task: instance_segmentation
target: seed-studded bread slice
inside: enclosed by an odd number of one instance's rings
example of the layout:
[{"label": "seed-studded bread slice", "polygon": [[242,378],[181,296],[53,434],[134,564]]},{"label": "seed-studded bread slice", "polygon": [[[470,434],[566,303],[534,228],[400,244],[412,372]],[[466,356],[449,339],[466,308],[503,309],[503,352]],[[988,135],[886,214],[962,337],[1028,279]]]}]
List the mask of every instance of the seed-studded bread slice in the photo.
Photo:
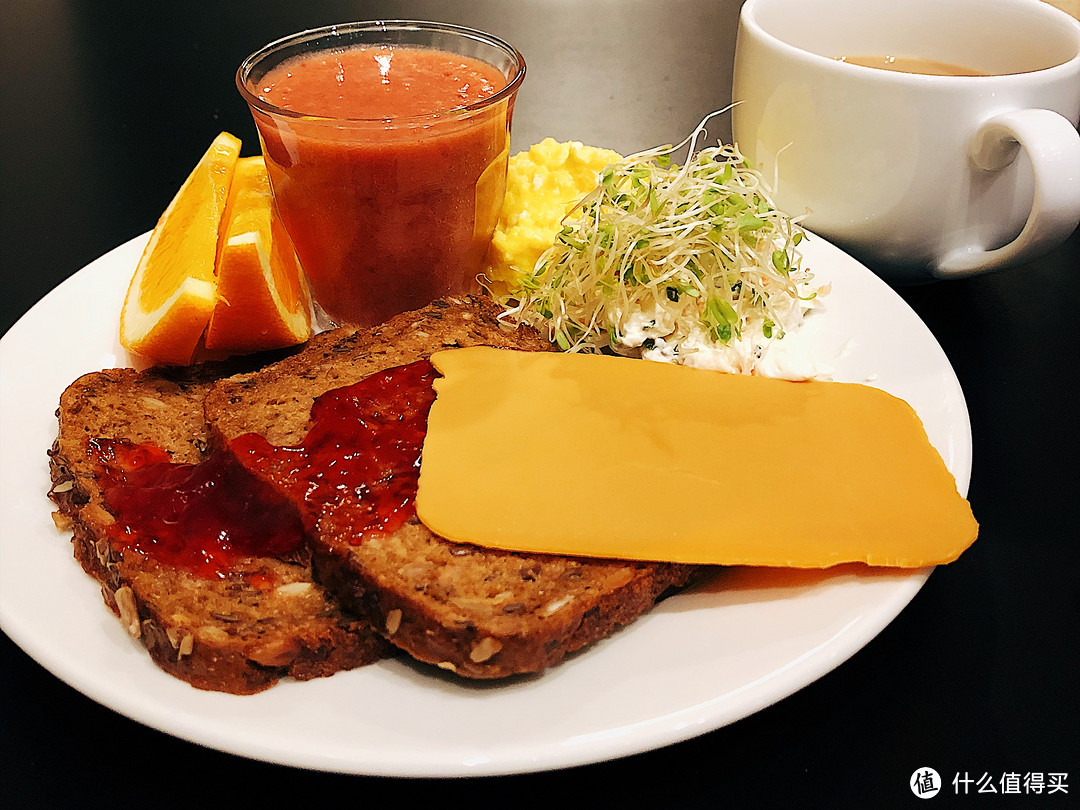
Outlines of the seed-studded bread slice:
[{"label": "seed-studded bread slice", "polygon": [[[316,577],[350,609],[368,617],[389,640],[418,659],[473,678],[492,678],[539,671],[634,620],[668,589],[686,584],[692,570],[685,566],[510,553],[454,543],[434,535],[413,516],[404,527],[389,535],[366,537],[357,545],[325,528],[321,520],[311,539]],[[465,297],[444,300],[370,330],[345,327],[315,336],[304,351],[266,369],[220,381],[206,398],[205,410],[215,441],[223,446],[245,433],[256,432],[277,446],[298,445],[307,433],[313,400],[325,392],[357,382],[377,372],[417,361],[442,348],[480,345],[542,351],[552,347],[531,329],[505,330],[497,320],[497,307],[487,298]]]},{"label": "seed-studded bread slice", "polygon": [[115,369],[84,375],[63,392],[58,411],[59,435],[51,451],[52,498],[58,506],[57,526],[72,528],[75,555],[84,570],[101,584],[103,598],[131,635],[144,644],[159,667],[199,688],[241,694],[259,692],[286,676],[306,680],[376,661],[394,650],[364,621],[348,614],[313,581],[306,549],[289,559],[244,556],[219,579],[163,562],[114,540],[108,529],[116,520],[105,504],[103,467],[88,450],[90,440],[117,439],[141,445],[147,442],[167,452],[175,464],[195,464],[206,458],[209,434],[203,415],[203,398],[220,373],[208,366],[184,371]]}]

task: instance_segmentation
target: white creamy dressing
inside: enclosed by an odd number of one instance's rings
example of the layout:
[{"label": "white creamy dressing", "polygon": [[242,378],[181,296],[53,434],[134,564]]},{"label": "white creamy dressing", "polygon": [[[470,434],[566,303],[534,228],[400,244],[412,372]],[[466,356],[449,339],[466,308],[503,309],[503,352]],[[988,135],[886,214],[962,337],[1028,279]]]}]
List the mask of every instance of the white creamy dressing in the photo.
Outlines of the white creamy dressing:
[{"label": "white creamy dressing", "polygon": [[620,352],[654,361],[680,364],[705,369],[791,380],[830,380],[833,372],[832,359],[821,356],[820,346],[803,327],[806,319],[814,317],[817,300],[801,301],[792,298],[782,317],[783,335],[779,324],[774,330],[772,337],[765,337],[762,322],[758,320],[744,325],[741,334],[725,344],[714,341],[703,327],[695,326],[685,333],[676,335],[676,318],[662,306],[620,314],[619,327],[622,339],[615,348]]}]

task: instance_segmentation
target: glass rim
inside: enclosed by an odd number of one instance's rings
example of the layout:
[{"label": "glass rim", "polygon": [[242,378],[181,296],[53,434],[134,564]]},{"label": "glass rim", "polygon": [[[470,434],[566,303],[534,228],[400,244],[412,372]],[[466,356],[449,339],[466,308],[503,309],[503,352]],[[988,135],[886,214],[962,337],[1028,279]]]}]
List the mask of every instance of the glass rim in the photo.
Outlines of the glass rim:
[{"label": "glass rim", "polygon": [[[526,60],[518,50],[500,38],[479,30],[447,23],[417,20],[398,19],[381,21],[375,20],[328,25],[300,31],[277,39],[259,48],[242,61],[235,74],[235,81],[241,95],[252,109],[270,115],[313,122],[369,124],[404,123],[430,121],[464,116],[485,109],[514,96],[524,79],[526,71]],[[257,64],[271,54],[289,45],[303,41],[362,31],[384,32],[393,31],[429,31],[456,35],[491,46],[502,51],[516,63],[517,70],[508,80],[506,85],[493,95],[468,104],[436,112],[394,117],[355,117],[325,116],[278,106],[256,95],[248,86],[248,77]]]}]

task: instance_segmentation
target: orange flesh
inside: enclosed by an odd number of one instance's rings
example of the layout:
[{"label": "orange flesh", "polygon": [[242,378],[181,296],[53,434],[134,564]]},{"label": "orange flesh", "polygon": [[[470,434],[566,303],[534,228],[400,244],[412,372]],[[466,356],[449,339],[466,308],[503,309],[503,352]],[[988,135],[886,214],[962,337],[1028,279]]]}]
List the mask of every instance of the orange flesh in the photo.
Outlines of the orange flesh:
[{"label": "orange flesh", "polygon": [[185,197],[168,212],[168,227],[163,229],[154,252],[155,271],[143,275],[139,291],[140,301],[145,310],[152,311],[164,304],[185,278],[192,277],[212,282],[214,277],[214,266],[219,229],[232,179],[235,156],[220,147],[210,147],[217,152],[209,166],[200,166],[192,175],[184,191]]},{"label": "orange flesh", "polygon": [[235,352],[247,352],[293,345],[310,336],[309,304],[292,244],[274,213],[272,195],[263,159],[257,156],[239,159],[223,226],[217,262],[217,299],[205,339],[207,349]]},{"label": "orange flesh", "polygon": [[214,308],[215,265],[221,225],[241,143],[234,136],[223,132],[214,141],[180,188],[159,220],[141,257],[128,289],[121,313],[119,335],[122,346],[156,362],[178,364],[190,363]]}]

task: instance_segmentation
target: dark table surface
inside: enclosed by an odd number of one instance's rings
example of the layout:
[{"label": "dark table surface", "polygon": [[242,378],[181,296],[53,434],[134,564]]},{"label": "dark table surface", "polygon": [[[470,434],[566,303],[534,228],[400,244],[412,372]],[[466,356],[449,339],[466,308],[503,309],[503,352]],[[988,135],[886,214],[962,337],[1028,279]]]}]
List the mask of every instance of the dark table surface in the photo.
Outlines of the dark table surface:
[{"label": "dark table surface", "polygon": [[[65,685],[0,634],[0,802],[6,807],[73,807],[96,797],[115,807],[202,803],[231,806],[276,799],[365,803],[415,800],[514,807],[533,793],[547,806],[900,806],[917,801],[907,786],[915,768],[933,766],[948,783],[936,801],[948,800],[953,775],[1067,773],[1068,793],[1005,797],[1037,808],[1075,804],[1080,790],[1078,548],[1072,512],[1077,481],[1076,379],[1080,378],[1077,314],[1080,310],[1080,233],[1039,261],[992,275],[898,290],[940,341],[966,392],[975,453],[969,497],[981,526],[980,539],[957,563],[938,569],[908,607],[880,635],[838,669],[777,704],[732,725],[654,752],[565,771],[475,780],[398,780],[311,772],[256,762],[184,742],[126,719]],[[5,332],[51,288],[106,251],[149,229],[212,137],[226,129],[256,145],[254,126],[232,83],[238,62],[265,42],[303,28],[353,19],[428,18],[483,28],[518,45],[530,66],[515,118],[515,152],[549,135],[627,151],[680,140],[704,114],[728,103],[739,0],[552,0],[469,2],[62,3],[51,0],[0,5],[0,200],[2,207],[0,330]],[[967,802],[995,803],[972,788]]]}]

